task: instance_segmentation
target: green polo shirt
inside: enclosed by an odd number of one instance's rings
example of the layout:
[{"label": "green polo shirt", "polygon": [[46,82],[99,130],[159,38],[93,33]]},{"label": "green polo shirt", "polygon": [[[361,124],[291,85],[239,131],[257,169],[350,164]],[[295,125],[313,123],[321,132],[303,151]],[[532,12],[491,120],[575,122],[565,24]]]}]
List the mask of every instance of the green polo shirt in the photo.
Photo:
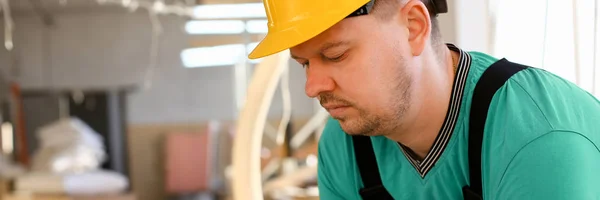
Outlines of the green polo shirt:
[{"label": "green polo shirt", "polygon": [[[541,69],[529,68],[517,73],[501,87],[492,99],[486,124],[482,147],[482,178],[484,199],[600,199],[600,102],[591,95],[574,84]],[[460,53],[459,65],[446,120],[429,154],[421,161],[413,160],[409,149],[382,136],[371,137],[383,184],[395,199],[426,200],[441,199],[446,200],[463,198],[461,188],[469,183],[468,153],[469,115],[472,96],[476,83],[485,70],[498,59],[482,53],[463,51],[452,45],[448,45],[451,49]],[[363,186],[354,155],[351,136],[345,134],[335,119],[329,119],[319,143],[318,181],[321,199],[329,200],[342,199],[348,200],[361,199],[358,191]]]}]

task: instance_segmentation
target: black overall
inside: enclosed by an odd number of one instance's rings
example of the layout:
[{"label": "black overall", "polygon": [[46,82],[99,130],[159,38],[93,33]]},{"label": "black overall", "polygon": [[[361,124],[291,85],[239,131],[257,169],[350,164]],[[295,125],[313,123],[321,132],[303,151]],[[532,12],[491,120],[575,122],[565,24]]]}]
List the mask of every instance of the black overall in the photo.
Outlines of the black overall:
[{"label": "black overall", "polygon": [[[482,191],[481,172],[481,155],[482,141],[484,134],[484,128],[490,103],[497,90],[504,85],[507,80],[513,75],[522,70],[529,67],[501,59],[489,67],[480,78],[474,90],[471,106],[469,124],[469,143],[468,147],[469,151],[469,173],[470,185],[465,185],[462,189],[464,200],[479,200],[483,199]],[[356,160],[364,186],[359,192],[363,200],[393,200],[393,198],[383,185],[381,179],[371,141],[368,136],[353,136],[353,143]]]}]

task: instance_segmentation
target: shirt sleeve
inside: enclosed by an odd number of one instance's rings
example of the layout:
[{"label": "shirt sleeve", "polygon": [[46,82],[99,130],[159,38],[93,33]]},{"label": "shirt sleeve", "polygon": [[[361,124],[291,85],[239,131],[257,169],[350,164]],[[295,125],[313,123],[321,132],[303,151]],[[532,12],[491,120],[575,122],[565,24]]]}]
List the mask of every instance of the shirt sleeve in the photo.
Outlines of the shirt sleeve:
[{"label": "shirt sleeve", "polygon": [[319,197],[320,199],[335,200],[343,200],[342,196],[334,189],[335,187],[330,177],[330,176],[334,174],[332,173],[328,170],[329,168],[326,164],[326,159],[323,159],[323,155],[326,154],[322,152],[321,146],[319,146],[318,157],[318,180]]},{"label": "shirt sleeve", "polygon": [[567,131],[552,131],[534,140],[525,146],[515,155],[510,163],[507,167],[501,180],[497,188],[496,196],[491,199],[534,199],[557,200],[586,199],[600,199],[600,152],[593,142],[589,140],[585,136],[575,132]]},{"label": "shirt sleeve", "polygon": [[[347,192],[343,192],[352,184],[348,181],[348,172],[346,168],[344,168],[342,163],[346,163],[345,152],[338,149],[340,149],[339,145],[345,144],[345,139],[338,137],[344,133],[338,133],[337,124],[333,119],[329,119],[321,137],[319,140],[317,158],[318,156],[318,170],[317,179],[320,199],[331,200],[348,200],[350,199]],[[344,149],[344,145],[340,148]]]}]

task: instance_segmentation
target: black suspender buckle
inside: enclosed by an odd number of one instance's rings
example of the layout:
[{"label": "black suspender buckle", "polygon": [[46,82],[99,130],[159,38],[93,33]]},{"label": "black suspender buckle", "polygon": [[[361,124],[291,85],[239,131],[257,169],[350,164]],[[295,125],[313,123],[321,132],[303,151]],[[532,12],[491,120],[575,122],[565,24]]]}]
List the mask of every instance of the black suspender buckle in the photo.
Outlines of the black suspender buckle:
[{"label": "black suspender buckle", "polygon": [[359,190],[359,194],[360,194],[363,200],[393,200],[393,199],[383,185],[375,185],[377,186],[367,187],[363,188]]},{"label": "black suspender buckle", "polygon": [[464,200],[482,200],[482,196],[478,193],[476,192],[468,186],[464,186],[462,189],[463,196]]}]

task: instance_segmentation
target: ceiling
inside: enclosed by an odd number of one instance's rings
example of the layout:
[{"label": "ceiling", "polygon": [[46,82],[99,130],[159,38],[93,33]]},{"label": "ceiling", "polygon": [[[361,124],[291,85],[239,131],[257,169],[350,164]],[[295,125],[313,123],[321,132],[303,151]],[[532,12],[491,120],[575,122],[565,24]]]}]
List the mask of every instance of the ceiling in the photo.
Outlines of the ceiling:
[{"label": "ceiling", "polygon": [[251,3],[262,2],[262,0],[198,0],[199,4],[222,4],[239,3]]},{"label": "ceiling", "polygon": [[50,11],[55,11],[67,9],[93,8],[98,6],[98,3],[94,0],[8,0],[11,5],[11,9],[16,13],[22,12],[33,11],[34,9],[34,5],[39,6]]},{"label": "ceiling", "polygon": [[[93,10],[99,11],[100,10],[117,10],[115,9],[125,10],[120,6],[114,3],[103,5],[99,4],[97,0],[9,0],[13,14],[21,14],[36,11],[34,5],[41,9],[51,13],[64,12],[81,11],[83,12]],[[263,2],[260,0],[163,0],[164,4],[170,5],[175,4],[192,6],[202,4],[219,4],[238,3]],[[141,2],[152,2],[155,0],[134,0]],[[104,0],[106,1],[115,2],[120,0]]]}]

